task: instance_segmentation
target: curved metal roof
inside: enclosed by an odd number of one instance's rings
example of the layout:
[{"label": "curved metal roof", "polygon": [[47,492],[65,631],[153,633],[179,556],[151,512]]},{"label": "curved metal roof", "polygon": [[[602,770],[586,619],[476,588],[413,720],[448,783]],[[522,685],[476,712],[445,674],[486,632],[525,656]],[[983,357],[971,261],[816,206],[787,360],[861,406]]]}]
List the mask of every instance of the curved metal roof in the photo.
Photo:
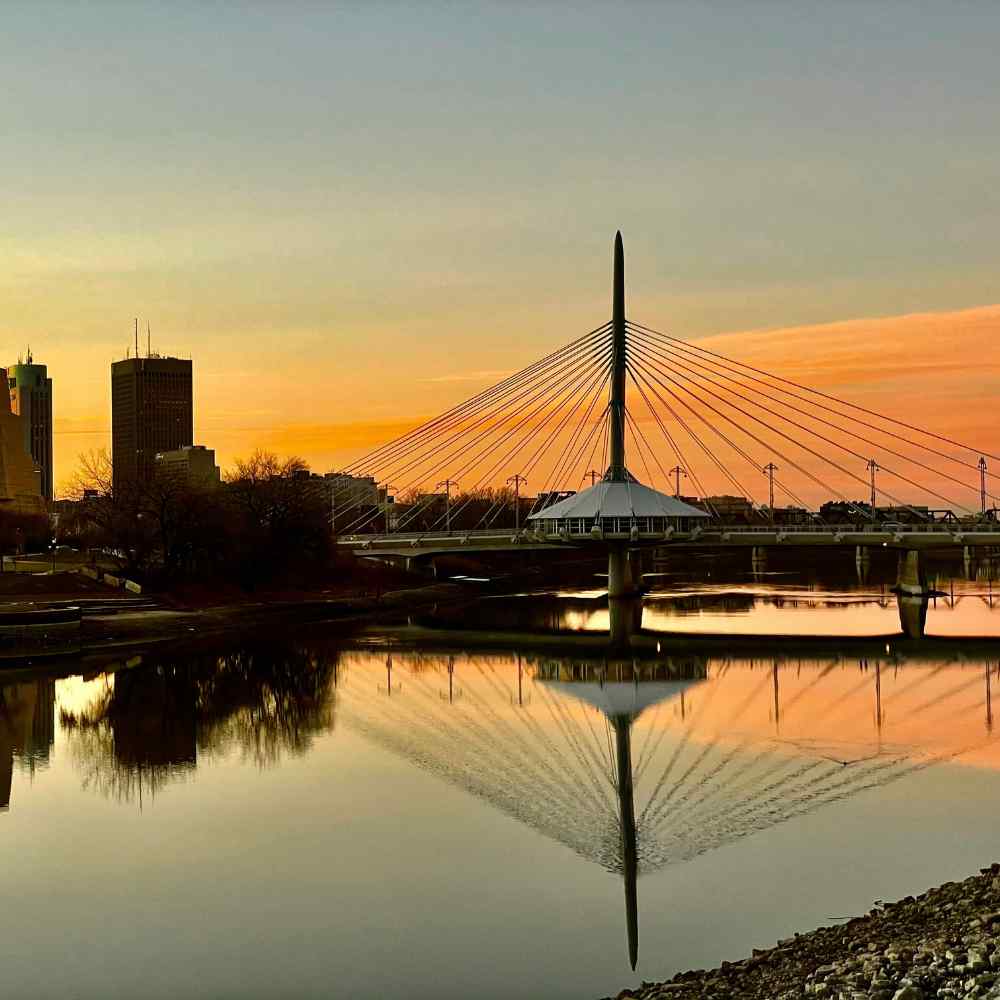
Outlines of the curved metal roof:
[{"label": "curved metal roof", "polygon": [[602,481],[583,491],[531,515],[528,520],[611,517],[628,518],[662,517],[709,518],[709,514],[678,499],[631,480],[627,482]]},{"label": "curved metal roof", "polygon": [[572,696],[593,706],[609,717],[627,717],[634,719],[651,706],[677,697],[688,689],[705,682],[700,680],[621,682],[541,681],[561,694]]}]

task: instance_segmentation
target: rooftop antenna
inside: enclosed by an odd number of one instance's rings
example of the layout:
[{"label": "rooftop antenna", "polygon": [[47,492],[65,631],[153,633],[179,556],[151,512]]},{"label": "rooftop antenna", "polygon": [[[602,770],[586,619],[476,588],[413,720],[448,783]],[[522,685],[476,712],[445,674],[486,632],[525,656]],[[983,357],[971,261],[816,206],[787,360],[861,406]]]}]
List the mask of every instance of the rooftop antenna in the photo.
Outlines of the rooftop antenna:
[{"label": "rooftop antenna", "polygon": [[135,321],[135,356],[138,360],[139,355],[138,353],[139,349],[138,342],[138,320],[136,316]]},{"label": "rooftop antenna", "polygon": [[147,358],[151,356],[151,342],[150,325],[147,319]]}]

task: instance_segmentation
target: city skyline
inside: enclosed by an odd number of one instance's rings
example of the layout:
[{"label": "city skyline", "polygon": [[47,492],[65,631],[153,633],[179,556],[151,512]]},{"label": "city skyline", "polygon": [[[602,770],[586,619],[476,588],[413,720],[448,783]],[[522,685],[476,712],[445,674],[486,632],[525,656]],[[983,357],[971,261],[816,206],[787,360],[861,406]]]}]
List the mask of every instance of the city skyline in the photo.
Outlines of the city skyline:
[{"label": "city skyline", "polygon": [[[815,325],[716,334],[693,341],[700,345],[902,419],[913,418],[912,403],[920,399],[918,418],[927,426],[926,413],[934,413],[934,430],[989,450],[1000,448],[1000,433],[988,407],[1000,386],[1000,364],[988,353],[992,337],[1000,338],[1000,304],[942,314],[931,313],[841,321]],[[302,457],[317,472],[333,470],[426,419],[466,398],[531,362],[533,358],[516,358],[507,369],[451,374],[423,380],[425,409],[385,415],[383,419],[349,420],[344,409],[331,404],[332,421],[319,423],[300,421],[278,426],[215,424],[211,415],[218,398],[218,383],[199,369],[198,380],[208,378],[207,389],[197,395],[194,410],[195,437],[216,449],[222,469],[259,448]],[[72,421],[54,408],[56,491],[58,497],[76,473],[80,454],[104,449],[111,453],[110,388],[109,365],[105,369],[106,425],[63,429],[60,441],[60,422]],[[982,355],[978,381],[970,386],[963,358]],[[818,502],[830,498],[806,486],[803,491]],[[914,341],[938,349],[914,355]],[[878,354],[878,368],[865,365],[865,355]],[[582,484],[563,483],[565,488],[579,488]],[[122,355],[135,354],[130,345]]]},{"label": "city skyline", "polygon": [[[976,4],[951,17],[929,4],[885,4],[844,14],[815,3],[791,19],[781,4],[649,7],[537,9],[529,31],[517,13],[489,6],[470,12],[435,5],[413,10],[318,8],[206,9],[54,5],[55,19],[26,6],[12,10],[5,30],[16,42],[0,78],[12,98],[0,114],[9,149],[0,177],[25,196],[6,206],[0,325],[11,358],[31,343],[57,385],[56,492],[71,477],[78,454],[110,444],[108,366],[132,345],[133,316],[150,323],[154,351],[196,358],[200,375],[195,436],[215,448],[223,468],[258,446],[300,455],[319,471],[330,469],[564,343],[605,315],[607,236],[620,226],[630,244],[630,315],[686,338],[721,337],[735,358],[789,360],[770,330],[780,331],[804,380],[898,416],[934,398],[949,433],[995,451],[998,439],[982,404],[1000,388],[1000,372],[987,347],[998,338],[995,168],[999,152],[990,99],[1000,82],[991,47],[1000,11]],[[967,350],[977,357],[977,381],[967,387],[951,360]],[[612,35],[624,55],[611,72],[599,57]],[[194,106],[173,82],[181,76],[203,96]],[[920,366],[885,361],[905,344]]]}]

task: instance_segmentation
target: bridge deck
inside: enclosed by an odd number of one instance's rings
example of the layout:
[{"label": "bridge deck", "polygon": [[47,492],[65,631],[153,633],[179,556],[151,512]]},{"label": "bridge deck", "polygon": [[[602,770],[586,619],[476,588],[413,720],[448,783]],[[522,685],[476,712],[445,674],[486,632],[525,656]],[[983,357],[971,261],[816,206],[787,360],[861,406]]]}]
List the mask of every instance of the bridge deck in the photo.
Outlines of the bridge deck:
[{"label": "bridge deck", "polygon": [[686,532],[587,532],[552,534],[490,530],[346,536],[337,540],[338,546],[363,554],[405,556],[503,550],[539,550],[613,543],[710,547],[819,547],[842,546],[882,547],[907,550],[958,547],[1000,546],[1000,525],[985,527],[976,526],[929,525],[860,527],[853,525],[818,527],[806,525],[774,528],[762,527],[708,527]]}]

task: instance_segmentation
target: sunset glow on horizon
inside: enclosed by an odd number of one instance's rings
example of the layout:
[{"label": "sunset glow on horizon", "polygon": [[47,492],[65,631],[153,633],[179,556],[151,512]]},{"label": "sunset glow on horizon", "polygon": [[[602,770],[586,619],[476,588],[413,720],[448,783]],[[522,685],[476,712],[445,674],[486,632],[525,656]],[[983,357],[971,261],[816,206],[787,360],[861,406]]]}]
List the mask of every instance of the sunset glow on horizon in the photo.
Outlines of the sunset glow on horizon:
[{"label": "sunset glow on horizon", "polygon": [[[54,378],[56,491],[71,478],[81,453],[110,446],[110,363],[131,349],[136,315],[143,349],[148,322],[154,351],[194,359],[195,441],[215,449],[223,468],[258,447],[301,456],[318,472],[339,467],[598,325],[609,315],[610,241],[619,227],[625,235],[629,317],[716,351],[995,453],[1000,437],[990,406],[1000,386],[996,176],[1000,147],[991,111],[1000,76],[989,41],[1000,11],[972,5],[953,15],[932,6],[886,4],[844,12],[813,4],[808,17],[788,17],[785,5],[555,6],[534,9],[529,31],[522,12],[497,6],[246,7],[75,5],[12,8],[7,18],[8,56],[0,70],[6,155],[0,169],[5,198],[0,318],[8,365],[29,348]],[[612,36],[625,56],[610,74],[604,54]]]}]

